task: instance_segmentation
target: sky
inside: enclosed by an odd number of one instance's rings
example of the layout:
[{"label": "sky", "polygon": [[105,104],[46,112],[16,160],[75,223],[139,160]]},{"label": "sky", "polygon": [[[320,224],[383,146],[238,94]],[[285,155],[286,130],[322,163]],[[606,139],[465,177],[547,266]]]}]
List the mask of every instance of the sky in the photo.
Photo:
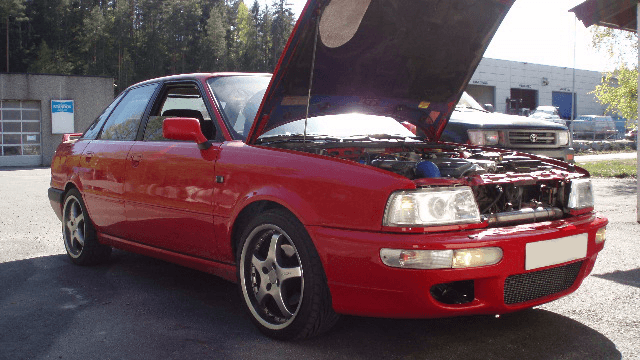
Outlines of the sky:
[{"label": "sky", "polygon": [[[569,10],[585,0],[517,0],[500,26],[484,56],[491,58],[563,67],[574,68],[574,38],[575,40],[575,68],[584,70],[603,71],[614,70],[617,60],[612,60],[606,54],[602,54],[591,47],[591,33]],[[298,16],[307,0],[288,0],[293,12]],[[263,3],[272,4],[270,0],[259,0]]]}]

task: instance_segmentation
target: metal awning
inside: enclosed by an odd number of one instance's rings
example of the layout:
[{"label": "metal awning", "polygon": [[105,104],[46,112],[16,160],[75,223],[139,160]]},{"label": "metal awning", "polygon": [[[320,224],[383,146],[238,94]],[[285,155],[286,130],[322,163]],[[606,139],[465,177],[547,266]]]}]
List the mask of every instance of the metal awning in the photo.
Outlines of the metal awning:
[{"label": "metal awning", "polygon": [[637,9],[638,0],[588,0],[568,11],[574,12],[578,19],[582,21],[585,27],[596,25],[636,32],[637,30]]}]

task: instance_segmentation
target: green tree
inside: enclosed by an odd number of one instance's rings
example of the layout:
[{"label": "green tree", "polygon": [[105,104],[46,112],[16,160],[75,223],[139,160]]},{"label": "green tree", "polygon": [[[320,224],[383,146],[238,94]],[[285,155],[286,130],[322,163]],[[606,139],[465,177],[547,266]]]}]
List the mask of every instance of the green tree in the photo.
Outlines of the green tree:
[{"label": "green tree", "polygon": [[31,63],[28,69],[29,72],[34,73],[59,74],[71,74],[74,66],[69,62],[64,60],[62,55],[58,52],[51,50],[45,41],[43,41],[38,50],[37,60]]},{"label": "green tree", "polygon": [[286,0],[274,0],[273,5],[274,10],[271,27],[271,39],[272,43],[271,50],[271,60],[274,67],[276,65],[292,31],[295,22],[294,15],[290,8],[286,5]]},{"label": "green tree", "polygon": [[237,16],[237,38],[239,71],[256,71],[259,61],[259,55],[257,39],[257,30],[254,18],[242,0],[239,2]]},{"label": "green tree", "polygon": [[11,21],[20,22],[26,20],[25,15],[25,6],[23,0],[0,0],[0,18],[4,22],[6,34],[5,43],[4,52],[6,56],[4,56],[6,73],[10,71],[10,59],[11,37],[10,25]]},{"label": "green tree", "polygon": [[611,59],[617,61],[616,69],[605,74],[600,85],[592,92],[600,103],[607,106],[606,112],[612,114],[618,114],[629,121],[636,120],[638,116],[638,91],[638,42],[637,33],[596,26],[591,30],[592,36],[592,44],[594,48],[609,55]]},{"label": "green tree", "polygon": [[226,10],[223,3],[220,3],[211,9],[209,17],[206,26],[206,35],[203,40],[202,49],[203,53],[202,56],[201,69],[205,71],[223,71],[227,69],[227,51],[226,24],[225,18]]},{"label": "green tree", "polygon": [[607,112],[613,114],[617,113],[622,117],[628,119],[629,121],[637,119],[638,113],[638,69],[637,65],[628,68],[626,64],[621,64],[615,71],[606,73],[601,84],[597,86],[593,93],[601,104],[607,105]]}]

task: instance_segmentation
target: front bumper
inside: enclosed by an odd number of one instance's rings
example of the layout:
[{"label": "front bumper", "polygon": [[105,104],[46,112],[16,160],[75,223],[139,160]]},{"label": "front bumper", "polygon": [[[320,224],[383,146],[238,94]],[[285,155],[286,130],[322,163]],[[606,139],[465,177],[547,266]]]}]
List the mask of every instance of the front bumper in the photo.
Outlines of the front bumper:
[{"label": "front bumper", "polygon": [[[308,229],[324,265],[335,311],[339,313],[366,316],[402,318],[429,318],[481,314],[498,314],[516,311],[551,301],[575,291],[592,269],[598,253],[605,244],[595,244],[595,232],[608,224],[606,219],[591,213],[567,219],[506,227],[464,231],[422,234],[401,234],[354,231],[313,226]],[[380,258],[380,248],[409,249],[427,249],[434,250],[488,247],[501,247],[505,257],[497,264],[483,267],[464,269],[419,270],[394,268],[384,265]],[[529,271],[525,271],[525,248],[527,243],[561,238],[584,233],[588,234],[587,254],[585,258]],[[531,292],[519,295],[518,291],[528,291],[519,284],[515,288],[508,284],[510,289],[505,297],[505,282],[519,281],[522,276],[531,278],[544,286],[544,275],[558,276],[558,270],[573,268],[575,279],[557,291],[541,292],[542,296],[530,298]],[[430,292],[433,286],[459,281],[473,281],[473,300],[464,304],[447,304],[437,300]]]},{"label": "front bumper", "polygon": [[64,191],[51,187],[48,190],[48,197],[50,201],[50,203],[59,220],[62,220],[62,204],[64,196]]}]

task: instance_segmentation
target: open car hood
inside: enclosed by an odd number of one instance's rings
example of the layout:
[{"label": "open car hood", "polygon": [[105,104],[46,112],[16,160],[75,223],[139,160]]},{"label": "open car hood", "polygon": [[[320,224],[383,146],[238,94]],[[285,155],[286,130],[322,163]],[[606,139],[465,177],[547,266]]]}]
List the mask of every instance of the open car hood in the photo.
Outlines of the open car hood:
[{"label": "open car hood", "polygon": [[455,106],[495,32],[514,0],[308,0],[282,54],[246,142],[253,143],[263,133],[286,123],[309,117],[355,112],[393,117],[397,120],[410,122],[422,130],[429,140],[434,141],[439,138]]}]

